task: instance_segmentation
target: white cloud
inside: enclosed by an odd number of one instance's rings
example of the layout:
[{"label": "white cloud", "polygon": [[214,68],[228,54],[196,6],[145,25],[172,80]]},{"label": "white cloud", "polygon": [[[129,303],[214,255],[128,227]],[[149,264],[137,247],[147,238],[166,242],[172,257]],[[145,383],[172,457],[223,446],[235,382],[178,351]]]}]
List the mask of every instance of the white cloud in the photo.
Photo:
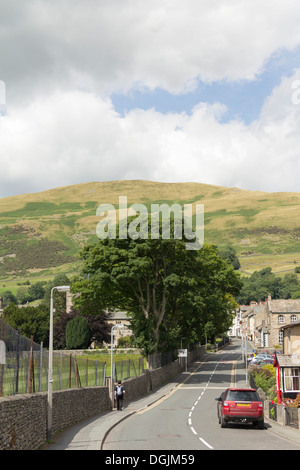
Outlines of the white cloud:
[{"label": "white cloud", "polygon": [[300,11],[297,0],[232,0],[225,2],[221,0],[151,0],[112,0],[108,1],[84,0],[29,0],[25,2],[2,0],[0,7],[0,34],[1,80],[5,81],[8,114],[0,119],[0,161],[2,169],[0,179],[1,195],[37,191],[52,187],[89,181],[139,178],[163,181],[193,181],[262,190],[297,190],[300,107],[292,103],[291,83],[299,77],[299,71],[290,78],[285,78],[267,99],[258,119],[250,125],[237,121],[223,123],[219,120],[225,109],[223,104],[196,103],[191,115],[138,110],[133,110],[123,117],[117,114],[110,101],[110,93],[122,90],[163,88],[171,93],[182,93],[195,87],[198,82],[256,80],[270,58],[276,53],[296,48],[300,43]]},{"label": "white cloud", "polygon": [[300,68],[293,77],[283,79],[281,84],[266,101],[258,120],[247,126],[239,120],[224,124],[219,120],[226,108],[221,104],[209,105],[203,102],[194,107],[192,115],[170,113],[165,115],[152,110],[132,110],[123,118],[116,113],[109,100],[83,91],[64,92],[59,91],[46,98],[37,100],[24,107],[12,107],[10,115],[0,118],[1,148],[1,165],[5,172],[1,172],[0,185],[6,189],[10,181],[16,191],[15,183],[28,192],[75,183],[119,179],[149,179],[172,182],[179,181],[190,181],[272,191],[298,191],[300,132],[300,106],[292,103],[292,84],[300,73]]},{"label": "white cloud", "polygon": [[204,81],[255,79],[271,56],[279,50],[292,49],[300,44],[300,11],[297,0],[250,0],[232,0],[225,2],[221,0],[171,0],[146,2],[142,0],[112,0],[108,2],[92,0],[80,0],[51,1],[31,0],[21,3],[16,0],[4,0],[1,5],[0,52],[3,78],[7,83],[10,102],[52,90],[84,87],[101,94],[121,90],[128,90],[137,87],[153,89],[159,87],[174,93],[184,92],[194,87],[198,78]]}]

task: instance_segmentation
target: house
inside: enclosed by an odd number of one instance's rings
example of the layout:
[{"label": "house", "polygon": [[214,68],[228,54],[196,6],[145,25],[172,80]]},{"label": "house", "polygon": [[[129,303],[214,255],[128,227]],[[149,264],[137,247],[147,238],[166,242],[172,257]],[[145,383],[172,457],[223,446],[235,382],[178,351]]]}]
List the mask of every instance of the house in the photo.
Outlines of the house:
[{"label": "house", "polygon": [[126,311],[115,311],[110,313],[110,317],[108,321],[112,328],[115,325],[120,324],[124,325],[123,327],[119,328],[115,328],[113,331],[113,345],[115,348],[118,344],[118,342],[120,337],[128,336],[132,336],[132,331],[130,327],[130,318],[127,313]]},{"label": "house", "polygon": [[275,354],[274,366],[276,367],[277,387],[277,397],[278,403],[282,403],[282,399],[294,399],[300,391],[300,319],[281,327],[283,350],[283,354]]},{"label": "house", "polygon": [[283,331],[282,327],[288,324],[293,323],[300,319],[300,299],[284,299],[272,300],[269,294],[266,306],[266,328],[267,336],[266,340],[268,344],[265,345],[268,347],[283,346]]},{"label": "house", "polygon": [[249,310],[250,307],[245,305],[241,305],[238,309],[237,307],[235,314],[232,325],[228,333],[229,336],[240,337],[242,336],[243,325],[244,317],[245,319],[244,313]]},{"label": "house", "polygon": [[289,324],[284,326],[281,328],[283,335],[283,354],[287,354],[299,356],[299,362],[300,360],[300,319]]},{"label": "house", "polygon": [[252,308],[246,312],[248,317],[247,322],[247,334],[257,347],[264,348],[282,348],[283,344],[283,334],[282,327],[287,324],[293,323],[300,319],[300,299],[279,299],[273,300],[270,295],[269,295],[265,302],[263,302],[252,304]]},{"label": "house", "polygon": [[297,322],[300,318],[300,299],[279,299],[273,300],[269,294],[265,302],[250,302],[249,306],[242,305],[237,312],[230,333],[233,336],[243,336],[252,341],[255,346],[259,348],[282,348],[283,344],[283,332],[282,327],[289,324]]}]

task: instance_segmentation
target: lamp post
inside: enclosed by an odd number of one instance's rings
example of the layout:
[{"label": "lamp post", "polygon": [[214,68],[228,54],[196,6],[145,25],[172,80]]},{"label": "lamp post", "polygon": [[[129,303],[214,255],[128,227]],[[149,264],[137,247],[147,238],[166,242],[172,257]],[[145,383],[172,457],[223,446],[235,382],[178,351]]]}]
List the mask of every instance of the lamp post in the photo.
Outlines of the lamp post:
[{"label": "lamp post", "polygon": [[113,332],[114,328],[121,328],[125,325],[121,324],[116,324],[112,326],[111,331],[111,406],[113,410],[113,385],[114,381],[113,367]]},{"label": "lamp post", "polygon": [[47,407],[47,414],[48,418],[47,423],[47,438],[51,440],[52,428],[52,400],[53,378],[53,292],[55,288],[59,292],[70,292],[70,286],[56,286],[51,289],[50,306],[50,316],[49,339],[49,351],[48,374],[48,384]]}]

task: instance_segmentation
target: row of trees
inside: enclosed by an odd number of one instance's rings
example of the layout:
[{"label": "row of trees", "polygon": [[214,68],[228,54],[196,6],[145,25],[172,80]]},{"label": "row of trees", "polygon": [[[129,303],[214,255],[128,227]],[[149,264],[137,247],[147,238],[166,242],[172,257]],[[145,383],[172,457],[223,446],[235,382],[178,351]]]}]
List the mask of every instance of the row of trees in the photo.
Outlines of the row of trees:
[{"label": "row of trees", "polygon": [[237,302],[240,304],[248,305],[251,301],[264,301],[270,293],[273,299],[286,299],[290,298],[295,299],[300,299],[300,283],[298,279],[297,274],[293,273],[287,274],[281,277],[275,275],[270,267],[257,271],[256,271],[248,278],[244,278],[243,281],[242,287],[239,294],[236,298]]},{"label": "row of trees", "polygon": [[[11,302],[5,310],[6,321],[26,336],[34,335],[34,340],[48,346],[50,291],[53,286],[70,284],[73,293],[81,293],[74,300],[74,307],[71,313],[65,314],[65,294],[54,291],[55,318],[54,331],[54,347],[59,348],[86,348],[94,341],[100,343],[109,341],[108,311],[119,309],[130,312],[134,345],[142,349],[145,355],[178,347],[182,339],[191,345],[205,339],[213,342],[215,337],[227,331],[231,325],[233,312],[238,303],[247,305],[252,300],[265,300],[270,293],[273,298],[300,298],[300,285],[296,274],[288,274],[281,278],[277,277],[270,268],[263,269],[242,280],[237,271],[239,264],[237,256],[232,248],[219,250],[214,246],[205,244],[200,250],[186,250],[185,240],[171,239],[117,239],[108,238],[86,246],[80,254],[83,262],[83,273],[69,280],[65,275],[58,275],[53,281],[46,284],[36,283],[28,288],[27,295],[41,300],[38,307],[17,308],[16,302]],[[6,302],[13,300],[8,296]]]},{"label": "row of trees", "polygon": [[[65,293],[60,293],[54,289],[54,304],[55,308],[54,319],[54,347],[57,349],[66,349],[87,348],[94,341],[100,343],[109,341],[109,327],[108,322],[109,316],[105,311],[98,314],[91,312],[87,315],[84,314],[79,310],[72,309],[70,313],[66,313],[66,298]],[[49,339],[49,317],[50,295],[52,287],[60,285],[72,285],[72,280],[64,275],[59,275],[45,285],[43,297],[38,306],[28,306],[20,308],[12,300],[4,310],[5,321],[16,329],[20,329],[21,334],[28,337],[32,335],[36,343],[43,343],[44,347],[48,347]]]}]

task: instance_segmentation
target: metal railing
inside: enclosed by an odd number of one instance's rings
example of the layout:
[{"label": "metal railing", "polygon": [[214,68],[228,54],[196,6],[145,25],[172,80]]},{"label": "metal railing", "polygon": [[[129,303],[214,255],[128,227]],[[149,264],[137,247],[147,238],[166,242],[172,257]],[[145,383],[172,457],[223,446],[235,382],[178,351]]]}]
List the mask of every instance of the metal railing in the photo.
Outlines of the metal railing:
[{"label": "metal railing", "polygon": [[[34,343],[32,338],[27,338],[4,322],[4,317],[0,318],[0,396],[9,396],[19,394],[40,392],[48,390],[48,375],[49,353],[41,344]],[[77,355],[73,353],[62,351],[53,351],[53,390],[60,390],[72,388],[106,385],[106,378],[111,376],[110,361],[106,362],[106,358]],[[116,360],[113,365],[115,378],[123,380],[141,375],[144,371],[144,362],[142,356],[135,359]]]}]

